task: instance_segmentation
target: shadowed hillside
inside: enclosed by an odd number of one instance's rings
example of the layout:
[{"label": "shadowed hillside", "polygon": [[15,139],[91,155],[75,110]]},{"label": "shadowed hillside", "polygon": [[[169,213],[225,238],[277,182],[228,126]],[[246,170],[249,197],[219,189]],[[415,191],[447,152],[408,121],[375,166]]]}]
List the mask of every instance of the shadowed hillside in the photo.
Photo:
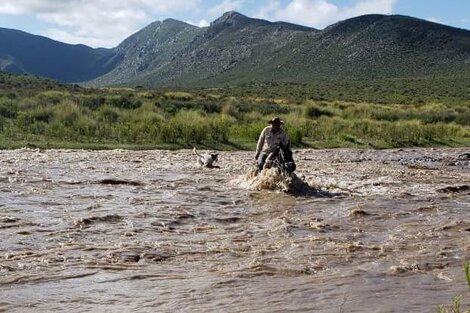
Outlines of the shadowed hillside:
[{"label": "shadowed hillside", "polygon": [[0,70],[16,73],[26,73],[50,78],[66,82],[78,82],[92,79],[105,73],[112,69],[115,65],[117,60],[110,60],[114,53],[113,49],[93,49],[84,45],[71,45],[49,39],[45,37],[32,35],[21,31],[9,29],[0,28]]}]

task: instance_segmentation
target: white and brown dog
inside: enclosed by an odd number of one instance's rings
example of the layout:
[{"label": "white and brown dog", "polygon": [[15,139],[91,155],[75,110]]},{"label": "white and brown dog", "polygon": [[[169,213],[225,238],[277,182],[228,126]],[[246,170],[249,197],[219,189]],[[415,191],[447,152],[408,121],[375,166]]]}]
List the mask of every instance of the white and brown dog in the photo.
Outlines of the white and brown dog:
[{"label": "white and brown dog", "polygon": [[218,168],[218,166],[216,166],[215,167],[214,162],[218,161],[218,154],[214,153],[208,153],[202,154],[198,153],[197,149],[194,146],[193,151],[197,157],[197,162],[199,166],[209,168]]}]

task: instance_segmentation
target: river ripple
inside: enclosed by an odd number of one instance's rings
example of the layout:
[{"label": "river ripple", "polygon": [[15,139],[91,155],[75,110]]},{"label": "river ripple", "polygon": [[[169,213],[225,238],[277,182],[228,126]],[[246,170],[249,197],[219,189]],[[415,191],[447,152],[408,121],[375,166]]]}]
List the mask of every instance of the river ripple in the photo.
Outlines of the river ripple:
[{"label": "river ripple", "polygon": [[250,190],[244,177],[253,165],[253,152],[221,152],[217,169],[198,168],[191,151],[129,151],[35,150],[23,149],[0,152],[0,311],[17,312],[221,312],[418,312],[433,311],[436,305],[448,303],[454,295],[467,292],[462,268],[470,253],[470,154],[468,149],[332,150],[296,150],[297,175],[309,184],[312,192],[291,194],[283,192]]}]

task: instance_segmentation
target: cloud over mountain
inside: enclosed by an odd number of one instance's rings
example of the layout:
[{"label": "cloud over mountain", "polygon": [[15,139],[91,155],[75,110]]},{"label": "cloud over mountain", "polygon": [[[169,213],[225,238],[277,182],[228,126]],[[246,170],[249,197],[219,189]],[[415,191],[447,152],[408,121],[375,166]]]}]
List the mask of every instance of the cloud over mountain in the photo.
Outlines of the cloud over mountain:
[{"label": "cloud over mountain", "polygon": [[60,41],[71,43],[85,43],[92,46],[112,47],[137,30],[155,20],[155,16],[171,13],[177,11],[192,10],[199,4],[200,0],[135,0],[119,1],[97,0],[3,0],[0,4],[0,14],[27,14],[35,16],[39,19],[46,22],[51,26],[44,35]]},{"label": "cloud over mountain", "polygon": [[283,6],[279,0],[271,0],[257,12],[256,17],[270,20],[285,21],[300,24],[317,28],[322,28],[337,21],[365,14],[392,14],[396,0],[362,0],[356,1],[353,5],[341,7],[336,5],[330,1],[326,0],[291,0]]}]

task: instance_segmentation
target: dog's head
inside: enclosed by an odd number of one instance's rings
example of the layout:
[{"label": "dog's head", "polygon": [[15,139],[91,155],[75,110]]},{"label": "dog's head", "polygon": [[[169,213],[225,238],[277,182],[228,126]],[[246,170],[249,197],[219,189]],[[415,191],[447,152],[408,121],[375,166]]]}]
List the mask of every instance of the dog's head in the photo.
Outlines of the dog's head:
[{"label": "dog's head", "polygon": [[218,159],[218,154],[211,153],[210,155],[213,161],[217,161]]}]

